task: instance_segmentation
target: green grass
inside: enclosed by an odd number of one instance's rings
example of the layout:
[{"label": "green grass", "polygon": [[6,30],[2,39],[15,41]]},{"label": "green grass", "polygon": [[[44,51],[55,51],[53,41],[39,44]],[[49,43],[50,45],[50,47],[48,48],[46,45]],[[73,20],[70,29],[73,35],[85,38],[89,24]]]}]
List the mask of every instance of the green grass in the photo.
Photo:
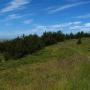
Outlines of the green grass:
[{"label": "green grass", "polygon": [[90,38],[89,38],[81,40],[84,42],[80,45],[77,45],[76,42],[77,40],[66,41],[55,45],[49,46],[38,52],[32,55],[29,55],[23,58],[18,60],[14,60],[4,61],[4,58],[1,54],[0,57],[0,90],[90,90],[90,51],[88,51],[88,48],[90,48]]}]

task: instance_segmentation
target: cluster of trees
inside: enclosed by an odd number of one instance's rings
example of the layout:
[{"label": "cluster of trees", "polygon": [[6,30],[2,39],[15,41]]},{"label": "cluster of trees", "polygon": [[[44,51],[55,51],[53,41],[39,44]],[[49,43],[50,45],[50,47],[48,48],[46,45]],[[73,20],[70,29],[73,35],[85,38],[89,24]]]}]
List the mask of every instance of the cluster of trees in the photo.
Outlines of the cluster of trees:
[{"label": "cluster of trees", "polygon": [[76,39],[84,37],[90,37],[90,33],[79,32],[75,34],[71,33],[69,34],[65,34],[60,31],[56,32],[46,32],[42,34],[44,35],[40,36],[36,35],[32,35],[26,36],[24,35],[20,37],[17,37],[16,39],[4,41],[2,42],[0,42],[0,54],[1,52],[4,56],[6,60],[13,58],[13,59],[17,59],[29,54],[32,54],[38,51],[39,50],[40,50],[46,46],[54,44],[56,44],[57,42],[61,42],[68,39]]}]

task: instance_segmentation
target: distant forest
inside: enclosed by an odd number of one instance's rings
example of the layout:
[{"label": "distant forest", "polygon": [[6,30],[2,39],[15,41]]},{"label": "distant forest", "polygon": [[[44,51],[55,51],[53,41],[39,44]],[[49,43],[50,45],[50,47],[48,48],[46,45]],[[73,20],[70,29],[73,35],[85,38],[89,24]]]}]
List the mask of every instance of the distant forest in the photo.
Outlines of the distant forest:
[{"label": "distant forest", "polygon": [[83,32],[79,32],[75,34],[72,33],[68,34],[64,34],[63,32],[59,31],[57,32],[44,32],[42,36],[39,36],[35,34],[33,35],[29,35],[27,36],[23,35],[20,37],[18,37],[12,40],[8,40],[0,42],[0,53],[3,54],[4,58],[5,56],[5,60],[12,59],[16,59],[21,58],[29,54],[32,54],[36,52],[49,45],[55,44],[59,42],[62,42],[66,40],[73,39],[79,39],[79,40],[84,37],[90,37],[90,33],[86,33],[82,31]]}]

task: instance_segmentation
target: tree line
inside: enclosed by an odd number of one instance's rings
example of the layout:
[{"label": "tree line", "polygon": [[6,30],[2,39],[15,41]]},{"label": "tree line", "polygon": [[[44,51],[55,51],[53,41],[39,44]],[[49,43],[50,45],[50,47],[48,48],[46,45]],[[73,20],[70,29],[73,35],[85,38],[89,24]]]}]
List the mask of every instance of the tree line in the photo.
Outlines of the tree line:
[{"label": "tree line", "polygon": [[59,31],[57,32],[44,32],[42,36],[39,36],[35,34],[34,35],[30,35],[26,36],[24,35],[20,37],[18,37],[12,40],[8,40],[1,42],[0,43],[0,53],[2,53],[4,55],[5,59],[5,60],[12,59],[16,59],[26,56],[24,55],[32,54],[36,52],[49,45],[55,44],[59,42],[62,42],[69,39],[79,39],[85,37],[90,37],[90,33],[80,32],[79,32],[75,34],[72,33],[68,34],[64,34],[63,32]]}]

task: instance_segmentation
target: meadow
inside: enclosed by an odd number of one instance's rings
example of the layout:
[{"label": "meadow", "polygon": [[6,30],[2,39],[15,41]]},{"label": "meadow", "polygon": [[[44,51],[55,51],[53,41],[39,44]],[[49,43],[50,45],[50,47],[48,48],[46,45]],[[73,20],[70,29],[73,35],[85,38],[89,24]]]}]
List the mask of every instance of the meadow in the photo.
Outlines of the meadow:
[{"label": "meadow", "polygon": [[87,49],[90,49],[90,38],[83,38],[82,40],[82,44],[78,45],[76,44],[77,40],[75,39],[71,40],[67,40],[63,42],[58,43],[54,45],[48,46],[41,50],[31,55],[29,55],[17,60],[12,60],[4,61],[4,58],[2,54],[0,56],[0,90],[90,90],[90,51]]}]

